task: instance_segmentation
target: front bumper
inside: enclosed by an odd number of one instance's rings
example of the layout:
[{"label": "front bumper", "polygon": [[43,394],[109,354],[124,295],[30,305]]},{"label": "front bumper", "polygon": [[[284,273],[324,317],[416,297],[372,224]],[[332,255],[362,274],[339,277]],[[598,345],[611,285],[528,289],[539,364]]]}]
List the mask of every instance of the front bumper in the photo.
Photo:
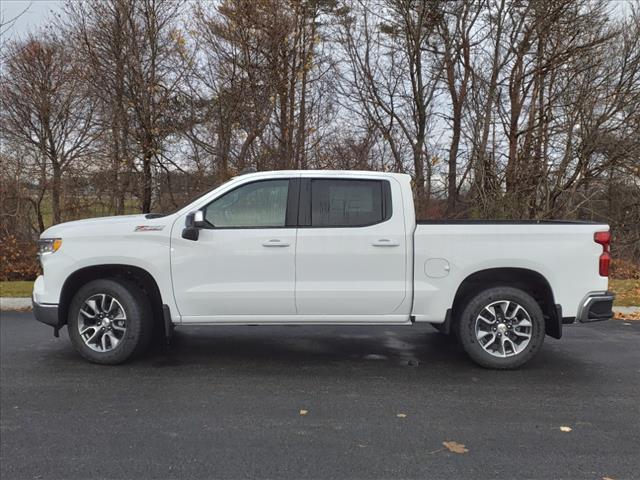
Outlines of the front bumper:
[{"label": "front bumper", "polygon": [[613,317],[613,302],[615,298],[615,294],[607,291],[608,292],[592,292],[586,295],[580,304],[576,318],[576,322],[584,323],[597,321],[608,320]]},{"label": "front bumper", "polygon": [[58,305],[54,304],[41,304],[32,299],[33,312],[36,319],[41,322],[54,327],[54,329],[60,329],[59,316],[59,310]]}]

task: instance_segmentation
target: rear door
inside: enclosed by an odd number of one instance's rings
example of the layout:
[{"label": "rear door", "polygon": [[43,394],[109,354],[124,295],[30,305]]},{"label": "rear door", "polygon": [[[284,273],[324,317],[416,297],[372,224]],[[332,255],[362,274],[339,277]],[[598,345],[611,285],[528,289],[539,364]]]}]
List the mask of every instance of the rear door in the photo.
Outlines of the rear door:
[{"label": "rear door", "polygon": [[389,179],[371,178],[302,178],[301,183],[299,223],[296,251],[296,301],[297,313],[303,315],[392,315],[404,301],[406,294],[406,258],[407,252],[404,219],[401,211],[393,212],[392,190],[400,197],[400,185]]}]

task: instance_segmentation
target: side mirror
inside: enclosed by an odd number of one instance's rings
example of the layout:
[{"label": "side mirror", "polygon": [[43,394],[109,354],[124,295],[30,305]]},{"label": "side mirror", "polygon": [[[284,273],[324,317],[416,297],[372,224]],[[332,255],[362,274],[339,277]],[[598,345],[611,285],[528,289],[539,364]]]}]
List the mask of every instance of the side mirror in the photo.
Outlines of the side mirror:
[{"label": "side mirror", "polygon": [[185,223],[185,227],[182,232],[182,237],[189,240],[197,241],[199,237],[199,230],[205,227],[206,223],[204,219],[204,212],[201,210],[197,210],[199,211],[191,212],[186,216]]},{"label": "side mirror", "polygon": [[194,226],[197,228],[203,228],[207,225],[206,224],[204,217],[204,211],[200,210],[199,210],[195,212],[194,213]]}]

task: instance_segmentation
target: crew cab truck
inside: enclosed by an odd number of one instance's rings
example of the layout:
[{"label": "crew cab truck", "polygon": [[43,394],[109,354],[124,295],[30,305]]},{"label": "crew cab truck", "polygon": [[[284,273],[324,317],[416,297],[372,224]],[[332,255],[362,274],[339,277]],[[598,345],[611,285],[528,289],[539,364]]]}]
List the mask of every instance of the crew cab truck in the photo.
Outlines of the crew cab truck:
[{"label": "crew cab truck", "polygon": [[43,273],[34,283],[33,306],[36,318],[58,330],[66,324],[71,341],[81,356],[95,363],[118,364],[143,351],[154,338],[169,337],[175,325],[407,325],[428,322],[444,333],[455,333],[470,358],[484,367],[507,369],[521,366],[539,351],[546,335],[561,338],[563,324],[609,319],[612,315],[613,294],[608,292],[609,228],[606,224],[556,221],[416,221],[409,175],[404,174],[348,171],[281,171],[248,174],[236,177],[174,213],[122,216],[82,220],[56,225],[44,231],[38,244]]}]

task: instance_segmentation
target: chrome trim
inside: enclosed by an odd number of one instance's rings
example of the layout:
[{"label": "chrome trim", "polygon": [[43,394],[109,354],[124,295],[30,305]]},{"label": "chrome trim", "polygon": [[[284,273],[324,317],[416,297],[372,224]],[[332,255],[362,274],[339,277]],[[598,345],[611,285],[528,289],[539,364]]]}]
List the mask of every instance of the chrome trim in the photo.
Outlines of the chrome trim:
[{"label": "chrome trim", "polygon": [[575,323],[587,323],[595,321],[604,320],[613,317],[613,311],[611,316],[612,317],[605,318],[589,319],[589,312],[592,305],[599,302],[611,302],[616,298],[614,293],[606,291],[601,291],[597,292],[589,292],[580,303],[576,317]]}]

